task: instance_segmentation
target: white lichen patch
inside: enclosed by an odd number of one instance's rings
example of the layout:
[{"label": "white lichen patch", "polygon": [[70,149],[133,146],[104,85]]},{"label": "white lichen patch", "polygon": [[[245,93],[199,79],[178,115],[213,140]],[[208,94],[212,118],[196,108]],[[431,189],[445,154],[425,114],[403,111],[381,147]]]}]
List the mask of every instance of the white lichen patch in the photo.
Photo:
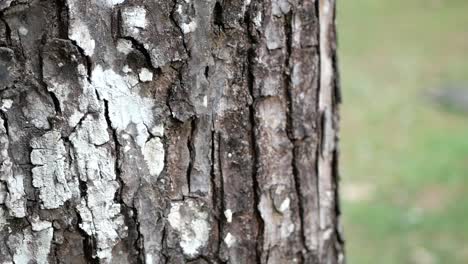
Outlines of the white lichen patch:
[{"label": "white lichen patch", "polygon": [[82,220],[79,227],[87,233],[87,234],[96,238],[97,255],[100,260],[104,259],[108,262],[110,261],[112,248],[126,235],[126,230],[123,217],[120,212],[120,205],[114,202],[115,193],[119,187],[115,173],[115,157],[112,153],[111,148],[102,146],[110,140],[107,130],[107,124],[102,112],[97,116],[88,115],[81,123],[70,137],[73,147],[75,151],[74,158],[77,162],[77,169],[81,180],[86,182],[87,188],[87,196],[82,198],[81,203],[76,207]]},{"label": "white lichen patch", "polygon": [[182,15],[183,14],[182,5],[181,4],[177,4],[177,9],[176,10],[178,14]]},{"label": "white lichen patch", "polygon": [[184,254],[190,257],[197,257],[200,253],[200,249],[206,246],[209,238],[210,230],[210,226],[208,216],[208,212],[203,210],[203,207],[199,204],[192,200],[187,200],[183,202],[176,202],[172,203],[168,219],[170,225],[178,234],[180,238],[180,246]]},{"label": "white lichen patch", "polygon": [[88,26],[82,21],[76,18],[72,19],[71,19],[69,35],[69,38],[77,43],[77,45],[81,47],[86,55],[91,57],[94,53],[95,45],[95,41],[92,37],[89,30]]},{"label": "white lichen patch", "polygon": [[26,101],[25,105],[21,109],[23,113],[31,122],[36,128],[43,129],[50,129],[50,126],[48,118],[55,114],[55,110],[49,105],[41,99],[36,93],[31,93],[26,96]]},{"label": "white lichen patch", "polygon": [[133,49],[132,41],[124,39],[119,39],[117,43],[117,50],[121,53],[125,54],[126,55],[130,53]]},{"label": "white lichen patch", "polygon": [[153,260],[153,255],[149,254],[145,254],[145,264],[151,264],[155,263]]},{"label": "white lichen patch", "polygon": [[7,211],[3,208],[5,207],[0,207],[0,230],[1,230],[8,225],[7,215]]},{"label": "white lichen patch", "polygon": [[224,211],[224,215],[228,223],[231,223],[232,221],[232,217],[233,213],[232,213],[231,209],[228,209]]},{"label": "white lichen patch", "polygon": [[[0,186],[2,186],[1,190],[6,192],[2,194],[2,201],[8,209],[10,215],[16,217],[24,217],[26,212],[25,203],[26,202],[24,189],[23,182],[23,175],[19,174],[13,175],[13,163],[9,156],[9,138],[6,130],[4,124],[4,120],[0,117]],[[6,188],[3,187],[5,183]]]},{"label": "white lichen patch", "polygon": [[272,3],[272,14],[275,16],[280,16],[289,12],[291,7],[289,1],[287,0],[273,0]]},{"label": "white lichen patch", "polygon": [[122,26],[128,29],[130,29],[135,33],[139,32],[140,30],[145,29],[147,25],[146,14],[146,10],[144,7],[140,6],[128,6],[124,8],[123,8],[121,12],[121,16]]},{"label": "white lichen patch", "polygon": [[282,32],[278,30],[278,26],[272,21],[270,21],[266,24],[265,29],[265,35],[267,47],[269,50],[273,50],[281,48],[284,46]]},{"label": "white lichen patch", "polygon": [[20,28],[18,30],[19,33],[24,36],[28,34],[28,29],[23,26],[20,26]]},{"label": "white lichen patch", "polygon": [[185,34],[187,34],[195,31],[197,27],[197,23],[194,21],[192,21],[188,23],[182,23],[181,26],[182,32]]},{"label": "white lichen patch", "polygon": [[163,124],[156,124],[158,125],[154,125],[150,130],[151,135],[155,136],[156,137],[163,137],[164,135],[164,128]]},{"label": "white lichen patch", "polygon": [[92,84],[96,89],[101,97],[109,102],[109,115],[113,128],[120,132],[125,130],[130,124],[134,124],[136,128],[136,142],[142,148],[149,136],[147,127],[152,127],[154,122],[154,117],[153,110],[154,104],[153,99],[142,97],[138,94],[140,88],[137,86],[133,87],[133,82],[126,76],[122,76],[118,74],[111,69],[103,70],[101,66],[97,65],[92,74]]},{"label": "white lichen patch", "polygon": [[62,72],[59,70],[60,75],[55,72],[55,61],[46,60],[44,67],[47,69],[54,69],[53,71],[49,70],[44,72],[44,77],[47,84],[47,90],[55,95],[58,100],[62,113],[68,121],[68,125],[72,128],[76,126],[86,113],[91,112],[95,112],[100,110],[100,105],[96,95],[95,89],[90,84],[87,78],[87,68],[82,64],[77,65],[76,72],[78,76],[78,80],[69,79],[69,73]]},{"label": "white lichen patch", "polygon": [[68,121],[69,126],[71,127],[75,127],[79,122],[83,116],[84,114],[81,112],[75,109],[72,109],[73,113],[69,116]]},{"label": "white lichen patch", "polygon": [[128,73],[132,72],[132,70],[128,65],[124,65],[124,68],[123,66],[122,70],[124,73]]},{"label": "white lichen patch", "polygon": [[9,7],[13,1],[14,0],[3,0],[1,1],[0,2],[0,10],[3,10]]},{"label": "white lichen patch", "polygon": [[148,82],[153,80],[153,72],[146,68],[142,68],[139,73],[139,77],[140,81],[144,82]]},{"label": "white lichen patch", "polygon": [[280,212],[284,212],[289,209],[290,204],[290,200],[291,199],[287,198],[281,203],[279,210]]},{"label": "white lichen patch", "polygon": [[323,230],[322,235],[322,239],[323,241],[327,241],[332,237],[333,233],[334,230],[331,228],[325,228],[327,229]]},{"label": "white lichen patch", "polygon": [[124,152],[127,152],[131,150],[132,148],[129,144],[127,140],[123,149]]},{"label": "white lichen patch", "polygon": [[51,226],[40,231],[32,231],[30,228],[24,229],[22,233],[17,233],[10,236],[8,241],[12,242],[9,246],[12,250],[13,259],[14,263],[32,263],[45,264],[49,263],[48,257],[53,236],[53,229]]},{"label": "white lichen patch", "polygon": [[125,2],[125,0],[106,0],[106,1],[108,5],[109,6],[113,6],[121,4]]},{"label": "white lichen patch", "polygon": [[77,180],[73,181],[69,172],[69,168],[65,156],[67,153],[62,141],[60,131],[51,131],[38,138],[33,139],[30,143],[32,150],[30,157],[31,157],[31,163],[36,166],[32,170],[33,179],[32,183],[34,187],[39,189],[39,197],[41,200],[43,208],[50,209],[55,209],[61,206],[72,197],[73,193],[71,188],[75,189],[75,193],[79,193]]},{"label": "white lichen patch", "polygon": [[164,157],[165,155],[164,146],[160,138],[156,137],[146,142],[144,147],[142,151],[143,153],[144,159],[146,163],[150,173],[150,175],[157,178],[162,171],[164,167]]},{"label": "white lichen patch", "polygon": [[38,217],[34,217],[31,222],[31,226],[33,231],[38,232],[52,227],[52,223],[48,221],[44,221],[42,220]]},{"label": "white lichen patch", "polygon": [[254,24],[257,29],[260,29],[262,25],[262,12],[260,11],[259,10],[257,14],[253,19]]},{"label": "white lichen patch", "polygon": [[229,233],[225,236],[224,241],[225,243],[228,248],[229,248],[236,243],[236,238],[230,233]]},{"label": "white lichen patch", "polygon": [[24,176],[20,174],[15,175],[11,174],[11,175],[6,181],[9,192],[7,196],[6,205],[9,209],[11,215],[20,218],[26,216],[26,204],[25,206],[26,201],[24,187]]},{"label": "white lichen patch", "polygon": [[[0,183],[0,204],[4,204],[6,201],[6,199],[8,191],[5,185],[6,184]],[[0,229],[1,231],[1,226]]]},{"label": "white lichen patch", "polygon": [[9,99],[4,99],[1,101],[0,110],[4,111],[8,111],[12,106],[13,104],[13,100]]},{"label": "white lichen patch", "polygon": [[270,245],[270,247],[277,246],[287,246],[282,243],[287,243],[289,236],[295,231],[294,226],[291,210],[287,210],[283,213],[279,213],[277,208],[274,204],[272,197],[268,193],[264,193],[260,198],[259,209],[261,216],[265,223],[264,240],[264,245]]}]

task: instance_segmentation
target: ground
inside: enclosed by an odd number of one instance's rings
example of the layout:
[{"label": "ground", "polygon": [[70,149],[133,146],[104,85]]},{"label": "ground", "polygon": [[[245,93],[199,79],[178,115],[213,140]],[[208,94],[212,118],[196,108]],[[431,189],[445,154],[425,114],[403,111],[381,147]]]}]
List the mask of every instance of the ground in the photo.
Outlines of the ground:
[{"label": "ground", "polygon": [[442,86],[448,83],[468,83],[468,17],[466,13],[468,2],[464,0],[395,0],[391,1],[361,0],[347,1],[338,1],[338,20],[340,55],[344,101],[342,108],[342,155],[342,197],[349,263],[354,264],[378,263],[383,264],[405,264],[468,263],[468,204],[466,200],[468,189],[468,114],[446,111],[433,103],[425,95],[430,88]]}]

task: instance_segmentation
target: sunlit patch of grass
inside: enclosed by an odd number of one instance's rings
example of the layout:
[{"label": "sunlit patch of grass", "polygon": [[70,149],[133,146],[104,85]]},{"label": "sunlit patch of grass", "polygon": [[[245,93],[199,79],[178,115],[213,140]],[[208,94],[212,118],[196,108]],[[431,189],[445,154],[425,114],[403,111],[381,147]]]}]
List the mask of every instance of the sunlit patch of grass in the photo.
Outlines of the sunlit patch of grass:
[{"label": "sunlit patch of grass", "polygon": [[416,0],[412,1],[396,0],[391,1],[356,0],[352,1],[338,1],[339,16],[338,21],[340,53],[344,100],[342,111],[342,185],[360,183],[373,186],[373,194],[364,200],[344,201],[344,219],[347,241],[347,251],[350,264],[381,263],[385,264],[404,263],[468,263],[468,203],[464,202],[468,196],[468,116],[443,111],[424,97],[425,91],[441,84],[464,81],[468,85],[468,19],[468,2],[464,0]]}]

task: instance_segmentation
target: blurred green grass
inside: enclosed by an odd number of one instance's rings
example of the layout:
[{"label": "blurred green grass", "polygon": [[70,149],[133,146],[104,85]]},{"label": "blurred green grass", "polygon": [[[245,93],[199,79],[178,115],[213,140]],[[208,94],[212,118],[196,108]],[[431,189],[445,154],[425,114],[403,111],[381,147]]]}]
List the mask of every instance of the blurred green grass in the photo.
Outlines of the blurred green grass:
[{"label": "blurred green grass", "polygon": [[443,83],[462,82],[468,83],[468,0],[395,0],[391,1],[375,0],[340,0],[338,4],[339,51],[344,101],[342,108],[341,154],[342,166],[342,198],[347,245],[348,263],[353,264],[433,264],[440,263],[449,264],[468,263],[468,115],[450,113],[435,106],[424,97],[424,92]]}]

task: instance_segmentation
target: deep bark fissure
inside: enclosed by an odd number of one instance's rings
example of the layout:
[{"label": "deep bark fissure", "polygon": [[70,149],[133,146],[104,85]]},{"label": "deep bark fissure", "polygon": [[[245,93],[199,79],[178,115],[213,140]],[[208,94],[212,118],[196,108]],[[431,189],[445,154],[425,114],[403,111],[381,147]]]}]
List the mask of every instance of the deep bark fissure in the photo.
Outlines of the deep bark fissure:
[{"label": "deep bark fissure", "polygon": [[99,259],[95,258],[94,254],[96,247],[96,238],[89,236],[84,230],[83,231],[79,225],[79,223],[83,223],[83,221],[79,213],[77,211],[77,220],[78,220],[76,228],[81,235],[84,239],[83,244],[83,254],[86,260],[89,264],[100,264],[100,263]]},{"label": "deep bark fissure", "polygon": [[3,121],[3,125],[5,129],[5,132],[8,137],[10,136],[9,133],[9,129],[8,118],[4,111],[0,110],[0,117]]},{"label": "deep bark fissure", "polygon": [[[335,213],[337,217],[335,219],[335,234],[341,246],[343,245],[345,241],[341,229],[340,231],[341,224],[338,217],[341,216],[342,211],[341,210],[340,203],[338,202],[335,205]],[[334,167],[333,168],[333,173],[336,185],[335,187],[337,191],[339,188],[339,172],[338,168],[339,164],[339,151],[335,150],[333,154],[333,158],[332,162]],[[340,200],[340,196],[338,191],[335,192],[335,197],[336,201],[341,201]]]},{"label": "deep bark fissure", "polygon": [[182,44],[186,53],[189,59],[190,57],[191,59],[191,54],[186,42],[185,35],[181,27],[177,21],[175,17],[176,8],[178,3],[178,0],[173,0],[173,4],[169,17],[173,25],[177,28],[180,35],[182,39]]},{"label": "deep bark fissure", "polygon": [[[333,97],[334,101],[333,104],[336,109],[342,103],[343,96],[342,98],[341,84],[341,80],[340,79],[341,77],[339,69],[339,61],[337,48],[338,44],[338,36],[336,27],[332,27],[332,31],[334,43],[332,43],[333,48],[332,49],[333,53],[332,54],[332,64],[334,71],[334,80],[333,84],[334,88],[333,91]],[[336,22],[336,18],[337,8],[335,4],[332,9],[333,9],[333,14],[335,14],[335,19],[334,19]],[[338,120],[337,121],[338,123],[340,117],[339,110],[335,109],[335,113]],[[339,134],[339,129],[337,132],[337,137]],[[337,170],[340,167],[336,167]]]},{"label": "deep bark fissure", "polygon": [[147,65],[154,71],[158,70],[154,67],[151,58],[151,56],[148,51],[144,46],[144,45],[134,38],[129,36],[120,36],[119,38],[127,40],[131,42],[134,48],[140,52],[144,57]]},{"label": "deep bark fissure", "polygon": [[46,40],[44,34],[43,36],[43,42],[38,52],[39,62],[39,76],[38,81],[40,84],[45,90],[49,95],[52,101],[56,114],[57,115],[62,115],[62,110],[60,106],[60,102],[56,95],[53,91],[49,91],[48,86],[44,80],[43,71],[43,54],[44,44]]},{"label": "deep bark fissure", "polygon": [[66,39],[68,40],[76,47],[81,56],[84,60],[85,61],[85,65],[84,65],[87,71],[87,79],[89,83],[93,83],[92,82],[91,78],[92,74],[93,63],[91,57],[86,55],[85,52],[82,47],[80,47],[76,41],[71,39]]},{"label": "deep bark fissure", "polygon": [[0,12],[0,20],[5,26],[6,41],[8,46],[13,46],[11,36],[11,29],[9,25],[4,16],[4,12]]},{"label": "deep bark fissure", "polygon": [[119,188],[115,195],[115,202],[120,204],[124,204],[122,196],[123,194],[124,183],[121,177],[121,173],[120,164],[121,155],[120,150],[121,146],[118,139],[118,135],[117,130],[113,128],[109,113],[109,103],[107,99],[103,99],[104,105],[104,114],[107,125],[110,132],[110,137],[112,140],[111,146],[113,147],[113,152],[115,157],[114,166],[114,171],[116,179],[119,183]]},{"label": "deep bark fissure", "polygon": [[61,111],[60,103],[57,97],[53,92],[49,91],[49,94],[51,97],[54,107],[55,110],[58,115],[61,115],[62,109]]},{"label": "deep bark fissure", "polygon": [[[66,33],[65,39],[69,40],[77,49],[81,55],[81,57],[85,59],[85,66],[87,70],[87,79],[90,84],[91,80],[93,64],[91,57],[87,55],[83,48],[75,41],[77,40],[70,39],[69,34],[69,32],[70,10],[68,5],[67,2],[63,2],[63,5],[59,3],[59,8],[63,14],[59,19],[59,23],[63,24],[62,29],[63,27],[62,31],[66,31],[67,35]],[[62,1],[68,1],[66,0],[58,0],[59,2]]]},{"label": "deep bark fissure", "polygon": [[[137,257],[139,261],[144,262],[145,258],[144,257],[144,253],[145,249],[144,248],[144,244],[142,240],[144,239],[143,235],[140,231],[140,223],[138,219],[138,211],[135,206],[134,201],[133,203],[133,207],[131,207],[133,220],[135,224],[135,229],[137,233],[137,237],[133,243],[134,250],[137,252]],[[164,237],[164,233],[163,231],[163,235]]]},{"label": "deep bark fissure", "polygon": [[225,31],[224,21],[223,14],[223,8],[220,2],[221,1],[216,1],[213,11],[214,15],[213,16],[213,24],[217,26],[221,31]]},{"label": "deep bark fissure", "polygon": [[[222,155],[220,145],[221,140],[221,136],[218,132],[218,138],[217,142],[218,142],[217,152],[215,146],[215,137],[216,133],[214,130],[212,133],[212,153],[211,157],[213,165],[212,170],[213,168],[212,181],[212,198],[214,207],[219,206],[217,213],[218,231],[218,246],[217,253],[218,259],[220,255],[220,251],[222,243],[222,234],[225,224],[224,212],[225,208],[224,195],[224,179],[221,161],[222,161]],[[216,176],[214,171],[215,167],[214,166],[216,160],[218,162],[219,170],[218,169],[219,175],[219,192],[215,192],[215,185],[216,187],[215,180]]]},{"label": "deep bark fissure", "polygon": [[253,159],[252,178],[254,202],[253,211],[258,224],[258,233],[256,239],[256,263],[262,263],[261,258],[263,253],[264,233],[264,222],[258,207],[260,203],[260,186],[257,178],[258,168],[258,149],[255,130],[257,125],[256,123],[255,116],[256,98],[254,94],[254,87],[255,77],[253,71],[255,54],[256,41],[252,32],[254,26],[251,17],[252,10],[249,5],[249,8],[246,12],[245,19],[245,24],[247,28],[247,33],[249,44],[247,55],[247,82],[249,93],[252,99],[252,101],[249,107],[249,118],[251,134],[250,137],[252,148]]},{"label": "deep bark fissure", "polygon": [[20,52],[22,56],[22,59],[26,59],[26,56],[23,44],[22,37],[20,36],[19,35],[18,40],[19,40],[17,46],[18,47]]},{"label": "deep bark fissure", "polygon": [[[8,119],[5,113],[1,110],[0,111],[0,119],[3,120],[3,128],[4,126],[6,136],[9,137],[9,130],[8,123]],[[8,193],[10,192],[9,189],[8,184],[2,179],[0,179],[0,180],[2,183],[3,187],[4,187],[6,192]],[[8,149],[8,153],[10,156],[10,149]]]},{"label": "deep bark fissure", "polygon": [[56,0],[58,21],[59,33],[60,38],[67,39],[68,39],[69,25],[69,20],[68,7],[66,1],[67,0]]},{"label": "deep bark fissure", "polygon": [[66,149],[67,157],[66,156],[70,170],[72,170],[73,165],[74,167],[73,160],[73,154],[72,156],[73,151],[74,151],[72,142],[70,141],[69,136],[62,136],[61,139],[63,142]]},{"label": "deep bark fissure", "polygon": [[197,127],[197,119],[196,117],[192,117],[190,121],[190,132],[189,136],[187,140],[187,147],[189,151],[189,158],[190,156],[189,163],[187,169],[186,175],[188,191],[188,194],[191,195],[191,177],[194,164],[195,160],[196,152],[194,144],[194,139]]}]

